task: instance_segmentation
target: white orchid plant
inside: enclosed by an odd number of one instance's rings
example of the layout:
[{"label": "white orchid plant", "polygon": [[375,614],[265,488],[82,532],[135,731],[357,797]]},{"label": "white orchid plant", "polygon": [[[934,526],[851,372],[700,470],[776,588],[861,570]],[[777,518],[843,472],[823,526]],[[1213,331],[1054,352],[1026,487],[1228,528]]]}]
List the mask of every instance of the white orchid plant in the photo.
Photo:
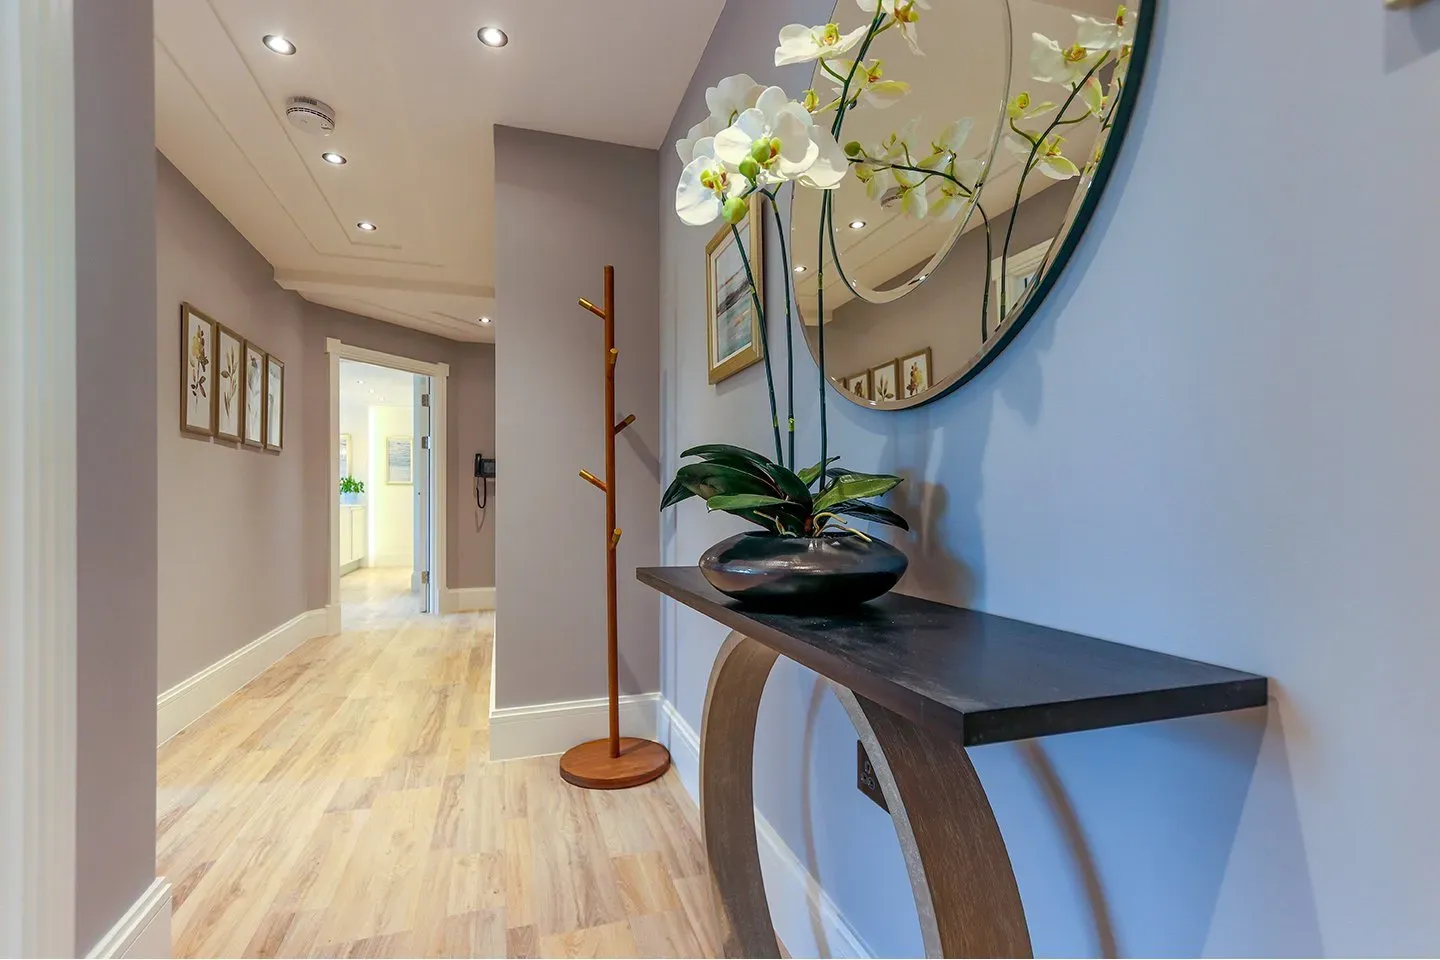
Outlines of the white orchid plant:
[{"label": "white orchid plant", "polygon": [[[961,156],[974,120],[961,117],[921,140],[918,117],[877,144],[840,143],[846,117],[856,109],[884,109],[904,98],[910,85],[887,76],[881,59],[867,56],[876,37],[896,30],[914,54],[920,56],[919,25],[929,0],[855,0],[870,22],[846,33],[834,22],[818,26],[793,24],[781,29],[775,55],[776,66],[812,62],[833,91],[806,90],[797,100],[777,86],[764,86],[745,74],[728,77],[706,91],[708,115],[675,144],[683,167],[675,195],[676,214],[688,225],[728,224],[745,269],[759,326],[772,421],[774,460],[729,444],[710,444],[683,452],[702,460],[680,467],[662,502],[662,508],[696,495],[705,499],[709,508],[735,514],[775,534],[814,537],[849,529],[846,518],[868,519],[909,529],[901,516],[868,500],[893,490],[901,478],[830,467],[826,415],[824,323],[818,324],[820,461],[814,466],[796,470],[793,382],[793,296],[784,229],[779,232],[785,291],[788,442],[783,444],[764,306],[738,228],[756,199],[769,204],[779,224],[778,192],[785,184],[822,191],[817,289],[823,316],[825,244],[829,236],[835,270],[850,289],[833,241],[833,192],[851,175],[863,184],[871,201],[898,204],[910,218],[953,220],[974,210],[983,217],[990,268],[991,224],[978,202],[988,158]],[[1122,5],[1112,23],[1077,16],[1077,40],[1068,48],[1035,33],[1031,69],[1036,80],[1069,88],[1062,105],[1035,101],[1024,91],[1007,103],[1007,146],[1024,161],[1015,207],[1032,171],[1057,180],[1083,175],[1065,153],[1057,129],[1099,117],[1098,149],[1083,174],[1091,174],[1121,90],[1135,30],[1132,16]],[[1097,75],[1107,64],[1114,64],[1108,92]],[[988,279],[982,313],[982,338],[987,339]],[[1015,217],[1013,207],[1001,259],[1006,258]]]}]

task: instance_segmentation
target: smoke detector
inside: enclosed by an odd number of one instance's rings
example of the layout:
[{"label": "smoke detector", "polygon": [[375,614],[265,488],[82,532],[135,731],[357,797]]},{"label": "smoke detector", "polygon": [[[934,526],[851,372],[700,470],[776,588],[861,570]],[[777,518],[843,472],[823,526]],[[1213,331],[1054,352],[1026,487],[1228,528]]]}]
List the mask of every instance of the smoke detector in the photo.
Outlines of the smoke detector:
[{"label": "smoke detector", "polygon": [[335,128],[335,111],[331,106],[317,99],[303,96],[290,97],[287,103],[285,113],[287,120],[297,128],[313,135],[328,136]]}]

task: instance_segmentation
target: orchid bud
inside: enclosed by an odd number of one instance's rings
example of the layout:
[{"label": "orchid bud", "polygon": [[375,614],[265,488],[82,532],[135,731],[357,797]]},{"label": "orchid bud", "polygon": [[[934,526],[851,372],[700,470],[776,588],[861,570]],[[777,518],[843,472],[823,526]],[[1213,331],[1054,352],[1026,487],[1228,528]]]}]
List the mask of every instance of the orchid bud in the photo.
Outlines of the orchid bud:
[{"label": "orchid bud", "polygon": [[803,100],[804,109],[808,112],[813,113],[819,108],[819,98],[814,88],[804,91]]},{"label": "orchid bud", "polygon": [[746,200],[739,197],[729,197],[723,205],[723,215],[726,222],[733,225],[743,220],[748,210],[748,204]]},{"label": "orchid bud", "polygon": [[738,169],[742,176],[753,182],[757,179],[761,168],[759,164],[751,157],[746,157],[739,165]]},{"label": "orchid bud", "polygon": [[850,141],[845,146],[845,152],[848,157],[860,157],[863,153],[863,146],[857,141]]},{"label": "orchid bud", "polygon": [[771,159],[771,149],[769,140],[763,137],[753,141],[750,151],[750,155],[755,161],[763,163]]}]

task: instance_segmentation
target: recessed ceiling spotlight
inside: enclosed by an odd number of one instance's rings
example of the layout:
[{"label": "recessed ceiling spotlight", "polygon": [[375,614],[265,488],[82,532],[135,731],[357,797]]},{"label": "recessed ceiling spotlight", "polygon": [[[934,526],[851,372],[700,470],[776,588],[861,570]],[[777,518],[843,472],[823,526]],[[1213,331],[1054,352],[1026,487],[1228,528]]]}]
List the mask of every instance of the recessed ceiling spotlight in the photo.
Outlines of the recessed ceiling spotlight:
[{"label": "recessed ceiling spotlight", "polygon": [[484,45],[494,48],[504,47],[509,41],[508,35],[498,27],[488,24],[477,31],[477,37]]},{"label": "recessed ceiling spotlight", "polygon": [[850,221],[849,226],[852,230],[860,230],[867,226],[867,221],[857,219]]},{"label": "recessed ceiling spotlight", "polygon": [[481,316],[479,319],[479,323],[486,325],[492,324],[492,319],[488,316]]},{"label": "recessed ceiling spotlight", "polygon": [[803,273],[808,269],[805,265],[801,264],[797,264],[793,269],[793,273],[799,274]]},{"label": "recessed ceiling spotlight", "polygon": [[289,56],[295,54],[297,49],[294,43],[282,35],[266,35],[263,39],[264,45],[273,52],[280,55]]},{"label": "recessed ceiling spotlight", "polygon": [[326,152],[322,154],[322,159],[326,162],[333,165],[343,165],[348,162],[347,158],[342,155],[335,152]]},{"label": "recessed ceiling spotlight", "polygon": [[355,225],[361,230],[367,232],[375,232],[378,228],[374,223],[366,221],[360,221]]}]

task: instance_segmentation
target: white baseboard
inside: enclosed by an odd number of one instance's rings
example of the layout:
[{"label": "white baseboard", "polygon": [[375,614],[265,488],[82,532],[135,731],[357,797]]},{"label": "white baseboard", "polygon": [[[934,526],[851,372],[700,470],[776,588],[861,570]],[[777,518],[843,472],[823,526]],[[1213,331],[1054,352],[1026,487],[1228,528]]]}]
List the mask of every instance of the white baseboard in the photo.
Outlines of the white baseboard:
[{"label": "white baseboard", "polygon": [[[822,956],[842,958],[867,958],[875,955],[803,863],[757,809],[756,831],[766,892],[775,929],[790,957]],[[662,699],[659,704],[659,738],[670,750],[673,764],[691,798],[698,803],[699,736],[669,701]]]},{"label": "white baseboard", "polygon": [[340,570],[340,574],[342,577],[363,567],[364,565],[364,558],[362,557],[341,565]]},{"label": "white baseboard", "polygon": [[377,553],[366,557],[363,564],[368,568],[413,568],[414,555],[408,551],[399,553]]},{"label": "white baseboard", "polygon": [[206,713],[306,640],[339,632],[339,604],[303,613],[162,693],[157,698],[157,727],[158,743],[163,743]]},{"label": "white baseboard", "polygon": [[468,588],[450,588],[441,592],[441,613],[446,614],[469,611],[490,611],[496,609],[496,587],[470,587]]},{"label": "white baseboard", "polygon": [[159,960],[169,960],[172,955],[172,887],[165,878],[156,878],[145,892],[87,954],[87,958],[152,958]]},{"label": "white baseboard", "polygon": [[[492,760],[506,760],[562,753],[577,744],[607,736],[608,726],[608,698],[591,699],[502,708],[492,706],[490,714],[490,756]],[[620,727],[622,735],[654,739],[656,735],[656,716],[660,693],[620,696]]]}]

